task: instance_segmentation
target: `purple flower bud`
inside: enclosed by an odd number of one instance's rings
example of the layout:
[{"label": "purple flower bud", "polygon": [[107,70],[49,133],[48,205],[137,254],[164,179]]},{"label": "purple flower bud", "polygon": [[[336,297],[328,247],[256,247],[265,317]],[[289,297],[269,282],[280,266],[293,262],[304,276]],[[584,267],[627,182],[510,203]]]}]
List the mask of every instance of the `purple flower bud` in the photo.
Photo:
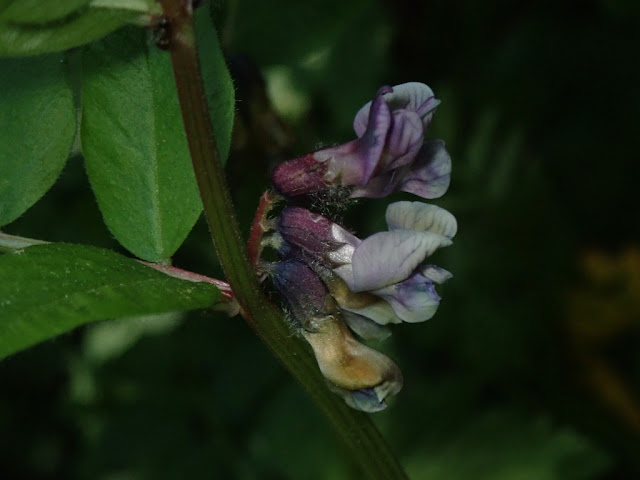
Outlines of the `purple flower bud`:
[{"label": "purple flower bud", "polygon": [[317,317],[323,317],[331,314],[331,301],[326,286],[311,268],[305,263],[297,259],[286,259],[276,263],[271,273],[274,286],[285,301],[296,324],[305,329],[313,329],[313,319]]},{"label": "purple flower bud", "polygon": [[333,252],[338,262],[340,261],[340,256],[345,246],[355,246],[360,243],[360,240],[341,227],[325,217],[300,207],[288,207],[283,210],[278,219],[276,228],[286,243],[300,249],[305,253],[319,260],[326,260],[328,252]]}]

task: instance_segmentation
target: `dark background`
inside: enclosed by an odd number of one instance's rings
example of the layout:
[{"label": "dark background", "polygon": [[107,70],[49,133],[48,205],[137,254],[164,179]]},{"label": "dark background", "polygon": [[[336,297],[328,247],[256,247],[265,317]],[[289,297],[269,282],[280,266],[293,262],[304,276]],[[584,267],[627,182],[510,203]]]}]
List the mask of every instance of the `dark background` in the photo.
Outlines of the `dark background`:
[{"label": "dark background", "polygon": [[[270,169],[276,162],[326,145],[351,140],[353,115],[382,85],[418,81],[429,84],[442,101],[427,136],[445,139],[454,163],[450,192],[434,202],[456,214],[460,229],[453,246],[436,254],[435,262],[454,273],[454,278],[439,290],[444,299],[436,316],[425,324],[399,325],[381,348],[399,364],[405,376],[405,389],[375,419],[413,479],[559,480],[640,478],[640,211],[636,187],[640,178],[636,150],[640,104],[640,3],[632,0],[565,2],[312,0],[306,2],[241,0],[212,6],[234,74],[239,99],[234,149],[227,168],[242,224],[246,232]],[[112,480],[195,478],[282,479],[360,479],[359,473],[319,412],[241,320],[203,312],[99,323],[34,347],[0,363],[0,471],[6,479],[86,478]],[[121,250],[103,225],[79,158],[72,158],[55,187],[6,232],[48,240],[86,243]],[[200,222],[175,258],[176,266],[219,276],[205,224]],[[384,227],[383,211],[389,199],[358,203],[345,220],[362,237]]]}]

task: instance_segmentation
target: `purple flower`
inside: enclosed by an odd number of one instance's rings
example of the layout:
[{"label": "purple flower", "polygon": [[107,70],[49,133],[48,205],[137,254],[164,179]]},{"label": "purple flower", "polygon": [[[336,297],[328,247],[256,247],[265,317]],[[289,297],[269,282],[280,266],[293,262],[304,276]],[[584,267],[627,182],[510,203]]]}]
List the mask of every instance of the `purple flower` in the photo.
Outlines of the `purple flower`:
[{"label": "purple flower", "polygon": [[419,202],[395,202],[388,207],[385,217],[390,231],[376,233],[362,241],[331,220],[300,207],[289,207],[284,209],[278,220],[277,230],[283,241],[281,249],[297,249],[321,277],[341,309],[359,316],[355,318],[346,315],[346,319],[355,331],[364,330],[361,316],[380,325],[404,322],[419,322],[431,318],[437,309],[440,299],[433,284],[445,282],[452,274],[436,266],[426,264],[426,260],[439,248],[451,245],[451,238],[457,233],[457,223],[453,215],[439,207]]},{"label": "purple flower", "polygon": [[272,179],[274,186],[285,196],[296,196],[322,192],[335,187],[347,187],[351,198],[363,197],[376,198],[385,196],[395,191],[407,191],[425,198],[436,198],[444,194],[448,187],[451,169],[451,161],[442,141],[438,140],[425,141],[424,135],[439,102],[429,87],[420,83],[412,82],[393,87],[383,86],[373,99],[358,111],[354,120],[354,129],[358,138],[342,145],[322,149],[283,163],[274,169]]}]

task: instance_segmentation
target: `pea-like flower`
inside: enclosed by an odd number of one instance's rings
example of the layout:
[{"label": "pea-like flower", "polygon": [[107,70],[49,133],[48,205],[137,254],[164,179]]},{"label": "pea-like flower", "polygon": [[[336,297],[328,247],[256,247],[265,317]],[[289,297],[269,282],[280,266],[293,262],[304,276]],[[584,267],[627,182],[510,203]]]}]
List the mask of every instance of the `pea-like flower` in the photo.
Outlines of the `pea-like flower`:
[{"label": "pea-like flower", "polygon": [[331,390],[343,397],[346,403],[352,407],[367,412],[374,412],[386,408],[385,398],[398,393],[402,387],[402,375],[397,365],[385,355],[359,342],[345,325],[340,312],[325,285],[317,275],[306,263],[295,258],[287,258],[272,265],[271,276],[275,287],[282,296],[286,303],[293,321],[307,342],[311,345],[321,372],[326,379]]},{"label": "pea-like flower", "polygon": [[348,188],[348,196],[352,198],[362,197],[375,198],[383,197],[395,191],[411,192],[423,198],[436,198],[444,194],[450,184],[451,160],[441,140],[425,140],[425,132],[439,103],[430,88],[422,83],[412,82],[392,87],[386,86],[381,88],[373,99],[358,111],[354,120],[354,129],[358,138],[345,144],[322,149],[283,163],[274,169],[271,179],[274,185],[284,196],[296,196],[322,192],[334,188]]},{"label": "pea-like flower", "polygon": [[[448,246],[457,232],[457,220],[443,208],[419,202],[402,201],[390,204],[386,212],[387,231],[376,233],[362,240],[331,219],[298,206],[286,206],[276,219],[266,224],[276,232],[264,242],[275,248],[280,259],[265,269],[287,305],[290,318],[313,349],[319,366],[331,389],[343,397],[348,405],[371,413],[385,408],[385,398],[398,392],[403,384],[398,366],[385,356],[359,342],[353,333],[362,338],[382,340],[390,334],[389,324],[422,322],[434,316],[441,300],[435,287],[452,277],[449,272],[430,263],[429,259],[439,248]],[[425,140],[425,133],[439,103],[429,86],[414,82],[391,87],[382,87],[371,101],[362,107],[355,116],[353,126],[357,138],[347,143],[322,149],[280,164],[272,173],[273,186],[286,198],[313,195],[327,208],[337,199],[366,197],[379,198],[400,190],[428,199],[440,197],[448,189],[451,171],[451,160],[442,140]]]},{"label": "pea-like flower", "polygon": [[283,210],[278,221],[277,230],[283,241],[280,247],[281,252],[296,249],[319,274],[341,308],[359,317],[347,315],[345,319],[358,334],[367,324],[359,316],[381,325],[404,322],[414,323],[430,319],[435,313],[441,300],[434,287],[451,277],[450,273],[439,267],[425,263],[438,248],[450,245],[457,230],[457,223],[453,215],[440,207],[419,202],[397,202],[389,205],[385,216],[390,231],[377,233],[363,240],[356,237],[342,227],[323,216],[299,207],[289,207]]}]

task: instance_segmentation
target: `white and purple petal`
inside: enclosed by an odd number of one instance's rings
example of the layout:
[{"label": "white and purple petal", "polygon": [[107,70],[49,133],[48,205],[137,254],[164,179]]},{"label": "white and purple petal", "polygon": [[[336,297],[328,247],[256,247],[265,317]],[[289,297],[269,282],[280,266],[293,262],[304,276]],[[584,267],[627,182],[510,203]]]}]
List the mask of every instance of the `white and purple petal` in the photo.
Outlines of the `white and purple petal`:
[{"label": "white and purple petal", "polygon": [[428,199],[437,198],[443,195],[447,190],[450,184],[451,166],[451,159],[446,149],[442,140],[430,140],[424,144],[410,170],[399,183],[399,190],[408,192]]},{"label": "white and purple petal", "polygon": [[327,165],[324,179],[328,184],[339,183],[344,186],[353,185],[365,185],[377,169],[385,148],[386,140],[391,124],[391,112],[381,96],[375,98],[371,111],[371,115],[368,119],[366,129],[360,138],[342,145],[322,149],[313,153],[314,160]]},{"label": "white and purple petal", "polygon": [[392,125],[389,132],[379,171],[382,172],[398,168],[413,162],[421,147],[424,141],[424,129],[419,115],[414,112],[404,110],[399,112],[394,113]]},{"label": "white and purple petal", "polygon": [[352,258],[352,277],[343,276],[339,270],[333,270],[342,277],[352,291],[359,292],[383,288],[407,279],[419,264],[421,263],[437,249],[451,244],[451,240],[444,236],[428,232],[420,232],[408,230],[396,230],[389,232],[379,232],[365,239],[354,251]]},{"label": "white and purple petal", "polygon": [[427,231],[443,235],[449,238],[453,238],[457,232],[457,222],[454,216],[446,210],[437,206],[420,202],[401,201],[390,204],[387,208],[386,213],[386,220],[389,230],[404,229],[423,231]]},{"label": "white and purple petal", "polygon": [[[384,94],[384,98],[392,111],[402,110],[402,109],[416,112],[421,117],[424,128],[426,129],[432,118],[434,110],[440,102],[434,96],[434,94],[430,87],[422,83],[416,82],[410,82],[403,84],[394,86],[390,92],[387,90]],[[364,133],[371,108],[372,102],[368,102],[358,111],[354,120],[354,130],[359,137]]]},{"label": "white and purple petal", "polygon": [[436,313],[440,300],[440,298],[435,289],[434,283],[425,276],[420,273],[415,273],[402,282],[371,292],[385,299],[389,303],[399,318],[404,321],[410,323],[415,323],[424,321],[429,319]]},{"label": "white and purple petal", "polygon": [[384,410],[387,406],[385,401],[379,399],[376,391],[372,388],[365,389],[359,390],[349,392],[343,396],[345,403],[352,408],[368,413],[373,413]]},{"label": "white and purple petal", "polygon": [[377,102],[382,102],[389,109],[387,102],[384,99],[383,95],[393,92],[392,86],[383,86],[378,91],[372,101],[370,101],[358,111],[354,119],[353,127],[357,137],[362,137],[365,133],[370,122],[370,112],[373,106],[374,113]]},{"label": "white and purple petal", "polygon": [[361,187],[357,187],[349,194],[350,198],[382,198],[387,196],[395,191],[401,177],[397,169],[392,171],[375,176],[369,181],[367,185]]}]

